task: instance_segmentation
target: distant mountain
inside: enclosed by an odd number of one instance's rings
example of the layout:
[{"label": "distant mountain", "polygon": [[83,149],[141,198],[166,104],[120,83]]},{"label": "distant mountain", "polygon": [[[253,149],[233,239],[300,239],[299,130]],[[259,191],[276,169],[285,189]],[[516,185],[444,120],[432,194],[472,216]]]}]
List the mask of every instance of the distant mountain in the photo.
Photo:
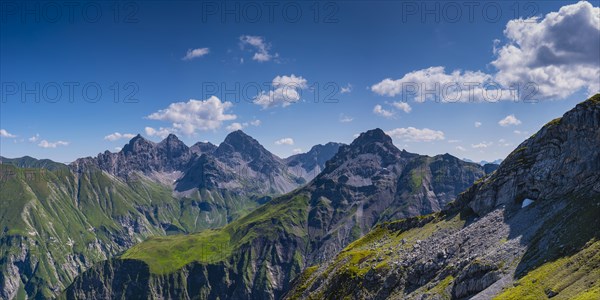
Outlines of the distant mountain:
[{"label": "distant mountain", "polygon": [[[463,161],[447,154],[431,157],[401,151],[392,144],[391,138],[378,128],[362,134],[350,144],[339,147],[339,151],[326,163],[323,171],[306,186],[274,199],[245,216],[234,221],[223,228],[191,235],[151,239],[135,246],[118,258],[101,263],[80,275],[65,293],[65,297],[95,299],[116,298],[138,295],[143,298],[185,298],[189,295],[201,295],[208,299],[278,299],[289,287],[291,282],[306,266],[329,259],[341,249],[370,230],[372,226],[391,219],[438,211],[484,174],[481,166]],[[255,155],[266,160],[268,165],[272,160],[248,141],[235,143],[243,146],[229,146],[214,153],[234,148],[255,149]]]},{"label": "distant mountain", "polygon": [[217,146],[209,142],[198,142],[196,143],[190,147],[190,151],[195,154],[199,156],[202,154],[209,154],[213,153]]},{"label": "distant mountain", "polygon": [[39,160],[29,156],[26,156],[18,158],[7,158],[0,156],[0,163],[5,164],[10,164],[16,166],[20,168],[38,168],[53,171],[67,168],[67,165],[47,159],[39,159]]},{"label": "distant mountain", "polygon": [[231,193],[245,194],[258,196],[263,195],[277,195],[293,190],[305,182],[303,178],[289,172],[284,160],[269,152],[257,141],[240,130],[229,133],[223,142],[209,154],[204,154],[193,160],[191,167],[185,170],[183,176],[176,182],[176,190],[182,192],[207,188],[215,188]]},{"label": "distant mountain", "polygon": [[108,151],[99,154],[94,158],[91,157],[78,159],[72,164],[78,167],[84,167],[89,165],[93,165],[112,174],[126,179],[133,172],[137,171],[147,175],[153,172],[169,172],[180,171],[186,168],[190,162],[193,156],[192,151],[181,141],[176,136],[172,134],[159,143],[155,143],[147,140],[139,134],[133,138],[118,153],[112,153]]},{"label": "distant mountain", "polygon": [[505,159],[497,170],[476,183],[459,196],[451,208],[443,212],[422,217],[381,224],[364,237],[351,244],[330,261],[305,269],[284,299],[339,299],[343,298],[366,299],[542,299],[599,299],[600,293],[600,224],[600,93],[567,112],[563,117],[551,121],[537,133],[522,143]]},{"label": "distant mountain", "polygon": [[323,145],[315,145],[307,152],[293,155],[285,159],[285,161],[291,173],[301,177],[308,181],[312,180],[315,177],[323,170],[327,161],[335,155],[343,144],[341,143],[330,142]]},{"label": "distant mountain", "polygon": [[477,163],[483,166],[483,165],[490,164],[500,165],[502,163],[503,159],[497,159],[493,161],[489,162],[485,160],[481,160],[480,162],[476,162],[467,158],[463,158],[462,160],[468,162]]}]

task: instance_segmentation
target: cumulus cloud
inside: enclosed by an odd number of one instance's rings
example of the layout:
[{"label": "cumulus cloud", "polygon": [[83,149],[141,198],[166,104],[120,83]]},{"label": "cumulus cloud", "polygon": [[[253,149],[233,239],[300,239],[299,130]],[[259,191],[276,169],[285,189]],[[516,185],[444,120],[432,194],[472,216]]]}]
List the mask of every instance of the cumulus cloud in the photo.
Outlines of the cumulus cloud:
[{"label": "cumulus cloud", "polygon": [[426,128],[419,129],[412,127],[406,128],[398,128],[385,132],[393,138],[405,141],[420,142],[428,142],[445,139],[444,133],[441,131],[434,130]]},{"label": "cumulus cloud", "polygon": [[122,134],[118,132],[115,132],[104,137],[105,140],[114,141],[121,139],[130,139],[134,137],[136,135],[128,133]]},{"label": "cumulus cloud", "polygon": [[291,138],[283,138],[276,141],[275,142],[276,145],[292,145],[294,144],[294,140]]},{"label": "cumulus cloud", "polygon": [[493,42],[494,59],[491,63],[497,72],[490,74],[479,71],[457,70],[447,73],[442,65],[410,72],[398,79],[387,78],[371,86],[371,90],[377,94],[392,97],[398,95],[418,101],[434,100],[448,102],[487,101],[493,102],[503,100],[529,100],[563,98],[583,89],[587,90],[588,94],[594,94],[600,91],[600,18],[600,8],[592,6],[589,2],[582,1],[575,4],[563,6],[556,12],[552,12],[542,17],[512,20],[507,23],[504,32],[506,43],[502,44],[498,39]]},{"label": "cumulus cloud", "polygon": [[18,136],[15,135],[10,133],[6,130],[4,129],[0,129],[0,137],[10,138],[14,138]]},{"label": "cumulus cloud", "polygon": [[381,105],[377,104],[373,109],[373,113],[377,115],[382,116],[388,118],[390,118],[395,114],[391,111],[387,110],[383,109],[383,108]]},{"label": "cumulus cloud", "polygon": [[29,142],[37,142],[35,141],[39,140],[40,136],[39,133],[36,133],[36,134],[29,138],[28,139]]},{"label": "cumulus cloud", "polygon": [[302,153],[302,149],[300,148],[296,148],[291,151],[295,154],[297,154]]},{"label": "cumulus cloud", "polygon": [[236,122],[231,124],[226,127],[226,130],[231,131],[241,130],[243,127],[241,123],[238,123]]},{"label": "cumulus cloud", "polygon": [[498,122],[498,124],[504,127],[505,127],[512,125],[516,125],[514,126],[521,124],[522,122],[516,118],[514,114],[513,114],[506,116],[506,117]]},{"label": "cumulus cloud", "polygon": [[240,130],[249,126],[259,126],[261,125],[261,121],[259,120],[252,120],[254,121],[240,123],[236,122],[232,123],[226,127],[226,130],[231,131],[233,131]]},{"label": "cumulus cloud", "polygon": [[477,120],[474,124],[475,127],[478,128],[482,125],[482,123],[478,121]]},{"label": "cumulus cloud", "polygon": [[254,98],[253,103],[261,106],[265,109],[278,106],[285,107],[297,102],[301,99],[301,90],[308,88],[307,87],[307,80],[300,76],[296,76],[293,74],[289,76],[278,76],[274,78],[271,84],[273,88],[267,92],[263,91]]},{"label": "cumulus cloud", "polygon": [[220,128],[223,122],[236,119],[237,115],[225,113],[234,105],[230,102],[222,102],[215,95],[206,100],[197,100],[191,99],[187,102],[178,102],[170,104],[167,108],[158,111],[147,116],[148,119],[165,121],[173,123],[171,131],[179,131],[189,136],[199,130],[214,130]]},{"label": "cumulus cloud", "polygon": [[209,52],[209,48],[198,48],[196,49],[188,49],[186,55],[181,59],[184,60],[189,60],[207,55]]},{"label": "cumulus cloud", "polygon": [[155,129],[151,127],[145,127],[145,132],[147,136],[163,138],[163,139],[167,137],[170,133],[172,133],[170,129],[165,128],[161,127],[159,129]]},{"label": "cumulus cloud", "polygon": [[463,147],[461,146],[456,146],[456,149],[460,151],[464,151],[463,152],[467,150]]},{"label": "cumulus cloud", "polygon": [[351,84],[347,84],[347,86],[343,87],[341,87],[340,92],[342,94],[350,93],[352,90],[352,86]]},{"label": "cumulus cloud", "polygon": [[563,6],[556,12],[549,13],[542,18],[537,17],[509,21],[503,33],[509,42],[496,50],[497,58],[492,63],[498,70],[496,80],[503,84],[530,82],[535,83],[541,96],[548,98],[564,98],[585,87],[590,95],[600,90],[600,35],[600,8],[592,6],[589,2],[582,1],[575,4]]},{"label": "cumulus cloud", "polygon": [[240,37],[240,44],[242,49],[248,46],[254,48],[255,52],[252,59],[259,62],[266,62],[278,57],[278,53],[272,54],[269,52],[271,47],[270,43],[267,43],[263,37],[259,36],[244,35]]},{"label": "cumulus cloud", "polygon": [[401,110],[407,113],[411,112],[412,108],[411,107],[408,103],[404,102],[393,102],[392,105],[393,106],[396,108]]},{"label": "cumulus cloud", "polygon": [[492,98],[498,95],[506,97],[511,93],[504,92],[486,91],[493,83],[492,76],[479,71],[466,71],[456,70],[450,73],[446,72],[444,67],[440,66],[409,72],[399,79],[387,78],[378,83],[371,86],[371,90],[377,94],[391,97],[402,94],[405,100],[413,97],[415,101],[422,102],[429,100],[448,102],[462,102],[482,100],[484,96]]},{"label": "cumulus cloud", "polygon": [[46,140],[42,140],[38,145],[39,147],[46,148],[56,148],[59,146],[65,146],[69,145],[69,142],[63,141],[50,142]]}]

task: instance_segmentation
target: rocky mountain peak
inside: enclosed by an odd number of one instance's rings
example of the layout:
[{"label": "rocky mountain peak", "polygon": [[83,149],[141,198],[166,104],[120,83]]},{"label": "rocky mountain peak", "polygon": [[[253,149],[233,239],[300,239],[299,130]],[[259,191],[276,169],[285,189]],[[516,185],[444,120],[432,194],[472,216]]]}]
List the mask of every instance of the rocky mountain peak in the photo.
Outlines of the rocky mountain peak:
[{"label": "rocky mountain peak", "polygon": [[173,134],[169,134],[166,138],[159,143],[158,142],[158,147],[161,148],[165,148],[171,150],[184,150],[184,151],[188,149],[187,145],[180,140],[177,136]]},{"label": "rocky mountain peak", "polygon": [[138,134],[130,140],[129,143],[124,146],[121,152],[126,153],[132,152],[136,153],[137,152],[146,151],[154,147],[154,143],[145,139],[139,134]]},{"label": "rocky mountain peak", "polygon": [[267,150],[256,140],[242,131],[238,130],[228,134],[223,142],[219,145],[215,151],[215,155],[219,157],[231,157],[233,153],[239,153],[244,160],[252,160],[264,157],[273,157],[273,155]]},{"label": "rocky mountain peak", "polygon": [[392,140],[382,129],[377,128],[375,129],[369,130],[360,134],[351,144],[351,146],[362,146],[374,143],[388,144],[392,144]]}]

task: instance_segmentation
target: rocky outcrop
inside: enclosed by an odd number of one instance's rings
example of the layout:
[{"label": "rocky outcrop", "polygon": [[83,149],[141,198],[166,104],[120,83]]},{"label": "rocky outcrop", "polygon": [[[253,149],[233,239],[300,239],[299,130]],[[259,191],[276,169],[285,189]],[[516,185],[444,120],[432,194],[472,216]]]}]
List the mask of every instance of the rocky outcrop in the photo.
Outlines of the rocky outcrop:
[{"label": "rocky outcrop", "polygon": [[463,203],[467,203],[478,215],[483,215],[501,205],[515,206],[519,207],[524,199],[541,200],[553,197],[568,196],[577,186],[592,185],[600,180],[600,153],[598,149],[600,137],[600,111],[598,107],[599,95],[592,98],[580,104],[560,118],[553,120],[544,126],[541,130],[518,146],[503,162],[500,168],[488,178],[472,187],[472,198],[464,197],[459,200]]}]

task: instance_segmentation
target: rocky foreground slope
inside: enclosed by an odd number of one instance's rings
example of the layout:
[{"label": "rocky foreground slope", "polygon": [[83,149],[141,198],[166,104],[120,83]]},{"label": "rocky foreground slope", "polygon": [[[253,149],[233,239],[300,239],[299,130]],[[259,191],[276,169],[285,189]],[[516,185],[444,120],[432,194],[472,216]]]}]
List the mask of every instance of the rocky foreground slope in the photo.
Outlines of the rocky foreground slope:
[{"label": "rocky foreground slope", "polygon": [[347,245],[367,232],[376,224],[392,219],[426,214],[438,211],[484,174],[483,168],[477,164],[465,162],[447,154],[430,157],[399,150],[382,130],[376,129],[362,134],[348,146],[341,146],[335,156],[327,162],[322,172],[306,186],[274,199],[245,216],[220,229],[204,231],[197,234],[152,238],[131,248],[118,258],[100,263],[78,277],[62,296],[69,298],[102,299],[114,298],[237,299],[279,299],[288,290],[292,281],[307,266],[328,260]]},{"label": "rocky foreground slope", "polygon": [[479,181],[459,196],[450,209],[440,213],[382,224],[367,235],[348,246],[330,261],[307,268],[295,282],[285,299],[514,299],[600,299],[600,95],[596,95],[568,112],[561,118],[553,120],[512,152],[495,172]]}]

